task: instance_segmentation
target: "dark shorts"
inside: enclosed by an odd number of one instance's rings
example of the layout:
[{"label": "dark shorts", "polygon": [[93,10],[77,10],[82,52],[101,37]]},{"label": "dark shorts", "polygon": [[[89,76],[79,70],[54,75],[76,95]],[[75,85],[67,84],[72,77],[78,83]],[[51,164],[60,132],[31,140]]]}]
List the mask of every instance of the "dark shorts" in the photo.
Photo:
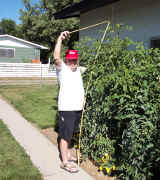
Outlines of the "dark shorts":
[{"label": "dark shorts", "polygon": [[81,117],[82,111],[59,111],[59,136],[64,139],[68,141],[70,141],[72,139],[73,133],[75,133],[79,131],[79,125]]}]

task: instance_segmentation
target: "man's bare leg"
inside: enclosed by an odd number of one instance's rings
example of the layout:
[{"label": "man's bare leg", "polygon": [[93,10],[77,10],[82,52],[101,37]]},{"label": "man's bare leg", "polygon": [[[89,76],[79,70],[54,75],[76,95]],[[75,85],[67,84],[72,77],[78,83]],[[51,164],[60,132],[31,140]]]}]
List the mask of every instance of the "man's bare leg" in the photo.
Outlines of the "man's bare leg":
[{"label": "man's bare leg", "polygon": [[67,155],[68,157],[68,161],[72,161],[77,162],[77,158],[73,155],[70,148],[69,147],[71,146],[69,146],[71,142],[68,142],[68,151]]},{"label": "man's bare leg", "polygon": [[61,169],[62,168],[70,172],[71,173],[75,173],[79,171],[78,168],[71,163],[70,163],[68,158],[68,154],[70,150],[69,149],[69,142],[63,139],[61,139],[60,142],[60,148],[62,159],[63,164],[61,165]]},{"label": "man's bare leg", "polygon": [[68,162],[68,143],[69,145],[68,141],[65,140],[61,138],[60,143],[60,148],[62,160],[64,164]]}]

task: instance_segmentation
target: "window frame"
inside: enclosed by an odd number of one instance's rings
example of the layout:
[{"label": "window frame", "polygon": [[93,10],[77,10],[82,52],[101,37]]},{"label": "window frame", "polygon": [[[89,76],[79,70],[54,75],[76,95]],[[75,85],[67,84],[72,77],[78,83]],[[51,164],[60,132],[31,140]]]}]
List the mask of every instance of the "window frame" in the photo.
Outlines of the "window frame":
[{"label": "window frame", "polygon": [[[1,49],[4,50],[13,50],[13,56],[12,57],[6,56],[0,56],[0,58],[15,58],[15,53],[16,49],[14,48],[10,48],[0,47],[0,51]],[[7,53],[7,55],[8,55],[8,54]]]},{"label": "window frame", "polygon": [[[150,41],[150,48],[155,48],[153,49],[158,48],[160,49],[160,36],[155,36],[151,38]],[[153,41],[159,41],[159,47],[154,47]]]}]

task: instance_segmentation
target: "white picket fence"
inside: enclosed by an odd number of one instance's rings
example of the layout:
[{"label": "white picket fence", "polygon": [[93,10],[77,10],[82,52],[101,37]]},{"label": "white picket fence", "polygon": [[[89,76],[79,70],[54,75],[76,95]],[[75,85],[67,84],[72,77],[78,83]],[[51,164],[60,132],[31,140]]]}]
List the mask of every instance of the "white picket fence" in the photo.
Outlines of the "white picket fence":
[{"label": "white picket fence", "polygon": [[0,63],[0,77],[56,77],[56,75],[55,66],[53,65],[48,64],[44,64],[24,63]]}]

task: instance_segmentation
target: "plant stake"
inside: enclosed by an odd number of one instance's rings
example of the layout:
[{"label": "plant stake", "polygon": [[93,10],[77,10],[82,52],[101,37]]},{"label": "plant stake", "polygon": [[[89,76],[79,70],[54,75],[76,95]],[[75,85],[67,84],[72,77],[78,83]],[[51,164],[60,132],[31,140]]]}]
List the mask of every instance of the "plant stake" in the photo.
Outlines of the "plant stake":
[{"label": "plant stake", "polygon": [[[93,73],[93,71],[91,71],[91,72],[87,86],[85,94],[84,102],[83,106],[81,119],[80,126],[79,142],[78,150],[77,151],[78,163],[78,167],[80,164],[80,144],[82,132],[83,122],[84,115],[86,102],[88,91],[92,77]],[[99,46],[95,57],[93,65],[94,63],[95,65],[96,60],[99,55],[100,50],[105,38],[107,32],[110,24],[110,23],[109,21],[104,32],[103,36],[101,40],[100,46]],[[73,32],[72,30],[71,34]],[[107,22],[106,20],[105,22]]]},{"label": "plant stake", "polygon": [[107,20],[103,21],[99,23],[88,26],[77,30],[71,31],[70,34],[84,30],[95,27],[96,26],[107,23],[108,22],[109,24],[109,21],[105,21]]}]

